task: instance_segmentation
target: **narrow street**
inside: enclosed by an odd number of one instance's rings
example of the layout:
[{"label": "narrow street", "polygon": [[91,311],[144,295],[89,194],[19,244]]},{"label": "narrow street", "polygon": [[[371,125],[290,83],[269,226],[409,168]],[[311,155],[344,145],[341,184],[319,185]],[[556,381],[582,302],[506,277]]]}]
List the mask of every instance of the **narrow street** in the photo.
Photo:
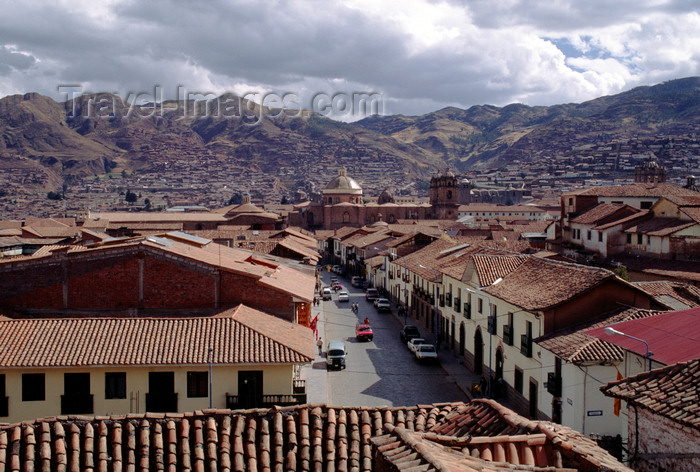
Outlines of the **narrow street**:
[{"label": "narrow street", "polygon": [[[364,290],[353,288],[345,277],[338,277],[340,282],[350,295],[350,302],[339,302],[335,292],[332,300],[323,302],[323,314],[321,318],[324,346],[330,340],[340,340],[345,342],[347,350],[347,366],[345,370],[327,372],[327,403],[334,405],[367,406],[395,406],[468,400],[449,375],[437,364],[427,365],[419,364],[406,346],[400,341],[399,332],[402,324],[393,313],[377,313],[372,303],[365,300]],[[373,342],[356,342],[354,331],[356,323],[368,317],[374,332]],[[332,274],[324,271],[322,275],[324,285],[328,285]],[[359,312],[355,315],[350,308],[353,302],[359,303]],[[316,362],[313,370],[326,369],[324,364]]]}]

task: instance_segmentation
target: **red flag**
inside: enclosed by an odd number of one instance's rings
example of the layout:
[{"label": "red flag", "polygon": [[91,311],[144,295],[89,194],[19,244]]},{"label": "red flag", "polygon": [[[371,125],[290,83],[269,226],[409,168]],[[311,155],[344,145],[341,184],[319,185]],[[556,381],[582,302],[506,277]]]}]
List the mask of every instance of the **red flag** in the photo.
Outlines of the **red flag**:
[{"label": "red flag", "polygon": [[[614,401],[614,412],[615,416],[620,416],[621,404],[621,399],[619,398],[615,398]],[[616,367],[617,373],[617,381],[623,380],[623,376]]]},{"label": "red flag", "polygon": [[309,326],[315,333],[317,333],[317,329],[318,315],[316,315],[312,320]]}]

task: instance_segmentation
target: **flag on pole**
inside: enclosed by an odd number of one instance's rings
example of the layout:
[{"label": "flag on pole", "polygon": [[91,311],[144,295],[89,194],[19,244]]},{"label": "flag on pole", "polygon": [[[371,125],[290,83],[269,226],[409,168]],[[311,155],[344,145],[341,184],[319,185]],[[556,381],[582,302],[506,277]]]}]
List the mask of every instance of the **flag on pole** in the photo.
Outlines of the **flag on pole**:
[{"label": "flag on pole", "polygon": [[318,331],[317,327],[318,319],[318,313],[312,320],[309,327],[314,331],[316,338],[317,340],[318,338]]}]

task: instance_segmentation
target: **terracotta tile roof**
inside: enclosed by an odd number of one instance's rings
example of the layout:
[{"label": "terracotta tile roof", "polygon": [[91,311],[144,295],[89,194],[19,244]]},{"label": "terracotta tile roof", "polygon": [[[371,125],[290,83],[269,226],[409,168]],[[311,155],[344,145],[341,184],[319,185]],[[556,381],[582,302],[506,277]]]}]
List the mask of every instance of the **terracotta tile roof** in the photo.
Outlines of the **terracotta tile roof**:
[{"label": "terracotta tile roof", "polygon": [[600,389],[605,395],[623,399],[633,404],[688,427],[700,430],[700,358],[643,373],[618,381],[609,383]]},{"label": "terracotta tile roof", "polygon": [[652,281],[650,282],[632,282],[632,284],[640,288],[653,297],[657,302],[666,306],[670,309],[676,310],[700,306],[700,288],[687,284],[669,281]]},{"label": "terracotta tile roof", "polygon": [[607,203],[602,203],[595,206],[571,220],[571,223],[590,224],[604,224],[608,222],[629,216],[632,214],[637,213],[636,209],[628,205]]},{"label": "terracotta tile roof", "polygon": [[682,213],[686,214],[689,218],[697,223],[700,223],[700,207],[683,207],[679,209]]},{"label": "terracotta tile roof", "polygon": [[602,186],[571,192],[564,193],[563,196],[572,195],[586,195],[608,197],[657,197],[680,196],[700,196],[697,192],[665,182],[663,183],[637,183],[626,185],[620,185]]},{"label": "terracotta tile roof", "polygon": [[484,286],[491,285],[499,278],[503,277],[517,268],[527,260],[529,256],[523,255],[499,255],[475,254],[472,259],[480,284]]},{"label": "terracotta tile roof", "polygon": [[640,233],[655,236],[663,236],[671,234],[675,232],[691,226],[697,225],[696,222],[664,217],[653,217],[639,222],[636,224],[627,228],[624,232],[627,233]]},{"label": "terracotta tile roof", "polygon": [[[700,331],[688,328],[700,325],[700,308],[692,308],[687,310],[667,312],[648,317],[619,322],[611,325],[616,329],[631,336],[644,340],[648,343],[654,361],[667,365],[683,362],[700,357]],[[622,336],[607,335],[602,326],[586,331],[591,335],[615,344],[627,350],[644,357],[646,353],[645,345],[639,341]]]},{"label": "terracotta tile roof", "polygon": [[696,191],[694,194],[688,195],[666,195],[663,197],[680,207],[700,207],[700,196]]},{"label": "terracotta tile roof", "polygon": [[647,210],[639,210],[637,212],[625,217],[618,219],[614,219],[611,221],[604,223],[600,223],[593,228],[597,230],[604,230],[617,225],[625,225],[630,223],[636,220],[641,220],[651,215],[651,213]]},{"label": "terracotta tile roof", "polygon": [[587,291],[606,280],[615,278],[614,274],[608,270],[547,259],[531,257],[509,274],[498,284],[487,287],[484,291],[496,297],[527,310],[539,310],[557,305],[573,298]]},{"label": "terracotta tile roof", "polygon": [[[227,410],[209,410],[180,414],[149,413],[107,417],[57,417],[0,426],[0,455],[9,470],[40,470],[47,465],[57,470],[79,468],[88,463],[96,470],[242,470],[255,471],[282,470],[296,471],[327,470],[370,472],[381,468],[380,460],[398,464],[395,470],[426,471],[479,471],[518,470],[557,472],[587,471],[632,472],[589,439],[565,427],[547,422],[529,421],[490,400],[481,400],[468,403],[449,403],[408,407],[335,407],[323,405],[302,405],[292,407],[233,411]],[[481,454],[473,463],[469,457],[476,448]],[[448,436],[444,431],[457,429],[463,433]],[[539,464],[527,467],[516,464],[516,455],[519,462]]]},{"label": "terracotta tile roof", "polygon": [[609,325],[615,323],[628,320],[654,316],[662,312],[632,308],[622,311],[607,313],[597,318],[562,329],[535,339],[535,343],[564,360],[576,364],[598,364],[602,362],[621,362],[624,358],[624,350],[614,344],[590,335],[585,332],[590,329]]},{"label": "terracotta tile roof", "polygon": [[219,222],[224,223],[228,220],[222,214],[209,212],[94,212],[89,216],[94,219],[107,220],[112,224],[129,224],[129,226],[134,223],[161,223],[198,221]]},{"label": "terracotta tile roof", "polygon": [[315,344],[313,333],[310,329],[244,306],[240,306],[212,317],[154,318],[99,318],[23,319],[0,321],[0,338],[4,340],[0,355],[0,364],[3,368],[68,367],[96,365],[109,366],[195,365],[208,363],[207,347],[213,347],[214,364],[287,364],[308,363],[313,361]]}]

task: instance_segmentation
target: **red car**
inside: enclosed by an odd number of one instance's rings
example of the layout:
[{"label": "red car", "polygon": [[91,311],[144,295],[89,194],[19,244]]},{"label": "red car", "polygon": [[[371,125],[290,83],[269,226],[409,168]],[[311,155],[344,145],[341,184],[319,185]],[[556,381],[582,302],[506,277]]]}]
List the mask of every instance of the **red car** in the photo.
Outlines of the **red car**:
[{"label": "red car", "polygon": [[358,323],[355,329],[356,335],[356,339],[361,342],[362,341],[373,341],[373,332],[370,324]]}]

